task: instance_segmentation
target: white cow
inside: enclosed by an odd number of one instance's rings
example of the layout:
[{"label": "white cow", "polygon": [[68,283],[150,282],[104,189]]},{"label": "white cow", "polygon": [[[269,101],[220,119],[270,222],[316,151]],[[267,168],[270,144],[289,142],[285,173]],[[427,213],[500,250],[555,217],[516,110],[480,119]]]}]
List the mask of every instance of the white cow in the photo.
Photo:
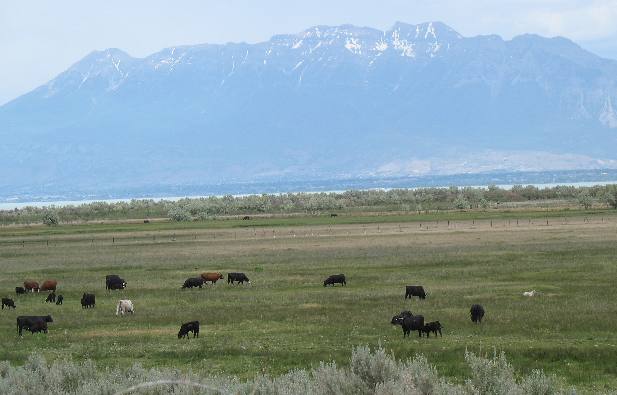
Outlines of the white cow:
[{"label": "white cow", "polygon": [[523,293],[523,296],[529,297],[533,297],[533,296],[537,295],[537,291],[533,290],[531,291],[527,291]]},{"label": "white cow", "polygon": [[119,300],[116,310],[116,315],[120,314],[123,315],[130,312],[132,314],[134,313],[134,309],[133,304],[131,300]]}]

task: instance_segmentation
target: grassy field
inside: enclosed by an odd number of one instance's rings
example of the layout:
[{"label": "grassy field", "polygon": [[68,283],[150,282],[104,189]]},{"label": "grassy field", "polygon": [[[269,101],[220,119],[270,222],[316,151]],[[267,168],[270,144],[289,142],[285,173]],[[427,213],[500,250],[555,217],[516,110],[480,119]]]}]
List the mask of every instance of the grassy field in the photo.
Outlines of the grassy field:
[{"label": "grassy field", "polygon": [[[266,218],[244,221],[231,219],[186,224],[158,223],[109,223],[55,227],[7,227],[0,229],[0,295],[15,298],[17,310],[0,312],[0,359],[20,363],[33,351],[49,358],[91,358],[101,365],[114,366],[140,361],[144,366],[165,366],[249,378],[260,372],[275,374],[313,365],[322,360],[347,361],[353,345],[382,345],[400,358],[423,352],[441,373],[454,378],[467,373],[463,358],[465,349],[486,354],[504,350],[515,367],[525,373],[538,367],[564,378],[567,383],[591,390],[617,388],[617,216],[610,212],[539,212],[445,213],[434,216],[412,215]],[[443,338],[403,338],[401,329],[388,323],[394,314],[407,309],[445,325]],[[183,280],[202,271],[243,271],[252,279],[250,286],[229,286],[224,282],[204,289],[180,290]],[[45,294],[14,296],[14,288],[27,279],[41,280],[54,277],[65,300],[63,307],[44,303]],[[48,335],[16,335],[15,317],[20,314],[49,314],[55,318]],[[198,319],[203,324],[200,340],[178,340],[176,335],[181,322]],[[119,274],[128,281],[127,291],[105,292],[105,274]],[[405,284],[423,284],[429,295],[425,301],[403,299]],[[137,310],[135,316],[115,317],[115,302],[120,298],[132,299]],[[482,303],[488,312],[482,325],[471,324],[468,310],[472,303]],[[346,273],[348,287],[323,288],[322,281],[329,274]],[[82,292],[95,292],[97,299],[96,309],[82,310],[79,303]],[[535,288],[541,295],[526,299],[521,292]]]}]

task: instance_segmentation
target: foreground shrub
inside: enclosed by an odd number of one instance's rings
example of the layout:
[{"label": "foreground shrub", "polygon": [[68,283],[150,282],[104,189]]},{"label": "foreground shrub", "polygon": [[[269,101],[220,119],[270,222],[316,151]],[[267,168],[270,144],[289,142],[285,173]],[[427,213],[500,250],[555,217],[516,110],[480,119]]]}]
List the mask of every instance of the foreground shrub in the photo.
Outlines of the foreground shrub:
[{"label": "foreground shrub", "polygon": [[471,372],[470,377],[458,380],[464,384],[455,384],[439,376],[437,371],[423,355],[404,361],[397,361],[382,348],[371,351],[368,347],[358,347],[352,351],[349,367],[340,367],[333,363],[323,363],[311,370],[298,370],[276,377],[260,376],[249,382],[242,383],[235,379],[211,377],[201,377],[195,374],[166,369],[145,369],[137,364],[127,369],[97,369],[92,361],[81,362],[59,361],[48,363],[40,356],[32,355],[23,366],[15,367],[6,362],[0,362],[0,394],[9,394],[181,394],[269,394],[292,395],[315,394],[321,395],[356,394],[400,395],[407,394],[516,395],[520,394],[545,395],[565,393],[553,379],[536,370],[529,375],[517,379],[513,368],[507,361],[504,353],[487,358],[470,353],[464,355]]}]

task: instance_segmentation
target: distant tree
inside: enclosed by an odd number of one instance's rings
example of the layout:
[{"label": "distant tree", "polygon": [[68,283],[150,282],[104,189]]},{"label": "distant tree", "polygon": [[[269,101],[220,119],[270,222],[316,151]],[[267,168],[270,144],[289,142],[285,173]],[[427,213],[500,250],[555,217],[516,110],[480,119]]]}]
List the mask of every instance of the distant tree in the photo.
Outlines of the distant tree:
[{"label": "distant tree", "polygon": [[490,207],[490,203],[487,199],[483,198],[479,200],[478,206],[484,209],[485,209]]},{"label": "distant tree", "polygon": [[617,185],[612,184],[614,185],[607,185],[605,190],[604,197],[603,195],[604,200],[611,208],[616,209],[617,209]]},{"label": "distant tree", "polygon": [[56,211],[52,210],[49,210],[44,213],[43,219],[43,223],[48,226],[56,226],[59,224],[60,220],[58,215]]},{"label": "distant tree", "polygon": [[457,196],[457,197],[454,201],[454,207],[457,209],[462,210],[471,208],[470,207],[470,203],[462,194]]},{"label": "distant tree", "polygon": [[173,220],[173,221],[182,222],[191,221],[192,219],[190,212],[185,208],[180,206],[174,206],[169,210],[168,214],[169,218]]},{"label": "distant tree", "polygon": [[592,207],[593,201],[592,197],[589,193],[588,191],[584,190],[579,193],[577,197],[578,202],[584,209],[588,209]]}]

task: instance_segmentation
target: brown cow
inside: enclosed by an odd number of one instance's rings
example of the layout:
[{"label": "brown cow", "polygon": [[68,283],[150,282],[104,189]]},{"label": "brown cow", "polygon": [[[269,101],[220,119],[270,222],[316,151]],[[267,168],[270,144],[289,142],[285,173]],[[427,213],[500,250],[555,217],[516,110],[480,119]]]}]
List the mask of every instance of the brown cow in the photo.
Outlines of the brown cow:
[{"label": "brown cow", "polygon": [[37,292],[39,292],[39,286],[38,282],[34,281],[30,281],[26,280],[28,281],[24,281],[24,287],[26,291]]},{"label": "brown cow", "polygon": [[39,289],[42,291],[55,291],[57,287],[57,281],[55,280],[45,280],[42,284],[41,288]]},{"label": "brown cow", "polygon": [[202,279],[207,283],[208,282],[212,282],[210,283],[215,284],[219,279],[223,279],[224,278],[222,274],[221,273],[213,272],[206,272],[201,274]]}]

